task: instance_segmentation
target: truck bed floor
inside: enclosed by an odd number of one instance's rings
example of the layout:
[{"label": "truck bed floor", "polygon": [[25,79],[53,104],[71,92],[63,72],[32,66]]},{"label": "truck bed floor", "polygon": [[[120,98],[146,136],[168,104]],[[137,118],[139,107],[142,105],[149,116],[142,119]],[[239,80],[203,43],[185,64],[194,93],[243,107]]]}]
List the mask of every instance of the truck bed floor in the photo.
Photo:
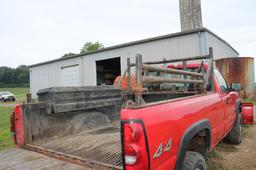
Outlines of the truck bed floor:
[{"label": "truck bed floor", "polygon": [[41,154],[23,149],[19,149],[15,148],[2,152],[0,152],[0,170],[25,170],[29,169],[46,170],[50,169],[55,170],[55,169],[64,170],[80,170],[82,169],[89,170],[89,168],[82,167],[78,165],[67,163],[63,161],[51,158]]},{"label": "truck bed floor", "polygon": [[110,166],[114,165],[121,168],[122,167],[121,154],[120,130],[119,122],[116,122],[111,125],[91,130],[86,130],[81,132],[77,134],[45,140],[37,141],[32,144],[45,148],[50,149],[67,154],[76,156],[98,162],[106,164]]}]

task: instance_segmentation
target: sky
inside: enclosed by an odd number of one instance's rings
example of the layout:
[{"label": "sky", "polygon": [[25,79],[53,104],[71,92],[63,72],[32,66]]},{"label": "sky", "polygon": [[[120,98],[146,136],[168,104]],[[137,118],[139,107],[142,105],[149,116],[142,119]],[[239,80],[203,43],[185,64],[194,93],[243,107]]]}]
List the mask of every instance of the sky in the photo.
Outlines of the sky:
[{"label": "sky", "polygon": [[[79,53],[84,43],[88,41],[99,41],[103,43],[105,47],[156,36],[172,33],[180,31],[179,6],[178,0],[96,0],[30,0],[0,0],[0,66],[16,67],[22,64],[29,65],[58,58],[69,52]],[[203,25],[221,37],[233,46],[240,54],[240,56],[256,56],[256,0],[202,0],[202,5]]]}]

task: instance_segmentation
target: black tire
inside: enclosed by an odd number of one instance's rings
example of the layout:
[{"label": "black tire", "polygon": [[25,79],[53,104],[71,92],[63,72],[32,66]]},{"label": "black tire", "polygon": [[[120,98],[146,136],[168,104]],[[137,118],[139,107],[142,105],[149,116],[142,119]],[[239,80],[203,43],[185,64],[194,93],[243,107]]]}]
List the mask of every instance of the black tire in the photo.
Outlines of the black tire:
[{"label": "black tire", "polygon": [[231,144],[235,144],[237,145],[241,143],[242,142],[243,132],[242,134],[243,130],[242,119],[241,114],[238,114],[236,122],[234,126],[228,134],[225,139],[225,142],[227,142]]},{"label": "black tire", "polygon": [[15,98],[12,98],[12,101],[15,101]]},{"label": "black tire", "polygon": [[187,151],[186,154],[182,167],[182,170],[206,170],[206,164],[204,158],[201,154],[197,152]]},{"label": "black tire", "polygon": [[3,98],[2,97],[2,101],[5,102],[7,100]]}]

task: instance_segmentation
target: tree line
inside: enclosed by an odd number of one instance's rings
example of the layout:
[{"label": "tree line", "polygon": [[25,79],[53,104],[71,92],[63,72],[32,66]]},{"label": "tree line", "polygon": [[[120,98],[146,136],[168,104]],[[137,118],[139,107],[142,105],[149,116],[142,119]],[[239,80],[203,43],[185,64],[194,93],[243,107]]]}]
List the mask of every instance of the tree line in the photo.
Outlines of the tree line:
[{"label": "tree line", "polygon": [[[4,66],[0,67],[0,87],[29,87],[29,70],[28,66],[24,65],[21,65],[16,68],[12,68]],[[85,53],[93,52],[98,50],[102,48],[104,48],[103,44],[97,41],[98,42],[86,42],[80,51],[80,54]],[[68,58],[74,56],[72,55],[77,55],[74,53],[67,53],[61,57],[64,58]]]},{"label": "tree line", "polygon": [[19,87],[23,86],[24,87],[28,87],[29,85],[29,68],[25,65],[21,65],[16,68],[12,68],[4,66],[0,67],[0,87]]}]

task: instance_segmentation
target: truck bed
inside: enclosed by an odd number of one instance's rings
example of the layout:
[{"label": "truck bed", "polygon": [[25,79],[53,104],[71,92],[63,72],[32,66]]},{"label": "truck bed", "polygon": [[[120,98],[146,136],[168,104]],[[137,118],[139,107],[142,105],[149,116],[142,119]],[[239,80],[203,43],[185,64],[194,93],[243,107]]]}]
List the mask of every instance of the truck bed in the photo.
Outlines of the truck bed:
[{"label": "truck bed", "polygon": [[72,155],[83,159],[85,158],[91,161],[99,163],[108,165],[109,167],[114,166],[121,169],[122,164],[121,157],[121,152],[120,131],[120,127],[119,122],[113,122],[112,124],[104,127],[98,128],[91,130],[85,130],[75,134],[69,135],[62,137],[54,138],[50,140],[49,139],[45,140],[41,140],[33,143],[32,145],[39,146],[42,148],[49,149],[69,155]]},{"label": "truck bed", "polygon": [[[95,169],[123,169],[122,164],[121,150],[120,117],[120,112],[129,96],[120,89],[113,86],[96,86],[94,87],[58,87],[41,90],[38,94],[40,100],[35,103],[28,103],[24,105],[17,106],[11,117],[12,125],[12,131],[15,135],[15,141],[17,145],[26,149],[34,151],[48,156]],[[158,101],[165,99],[176,98],[193,95],[194,94],[160,94],[159,93],[143,95],[146,102]]]},{"label": "truck bed", "polygon": [[0,152],[0,170],[4,170],[9,169],[16,170],[39,169],[51,169],[72,170],[79,170],[83,169],[88,170],[90,169],[88,168],[73,164],[71,164],[67,162],[51,158],[41,154],[34,152],[28,151],[23,149],[19,149],[15,148],[16,149],[12,149],[2,152]]}]

